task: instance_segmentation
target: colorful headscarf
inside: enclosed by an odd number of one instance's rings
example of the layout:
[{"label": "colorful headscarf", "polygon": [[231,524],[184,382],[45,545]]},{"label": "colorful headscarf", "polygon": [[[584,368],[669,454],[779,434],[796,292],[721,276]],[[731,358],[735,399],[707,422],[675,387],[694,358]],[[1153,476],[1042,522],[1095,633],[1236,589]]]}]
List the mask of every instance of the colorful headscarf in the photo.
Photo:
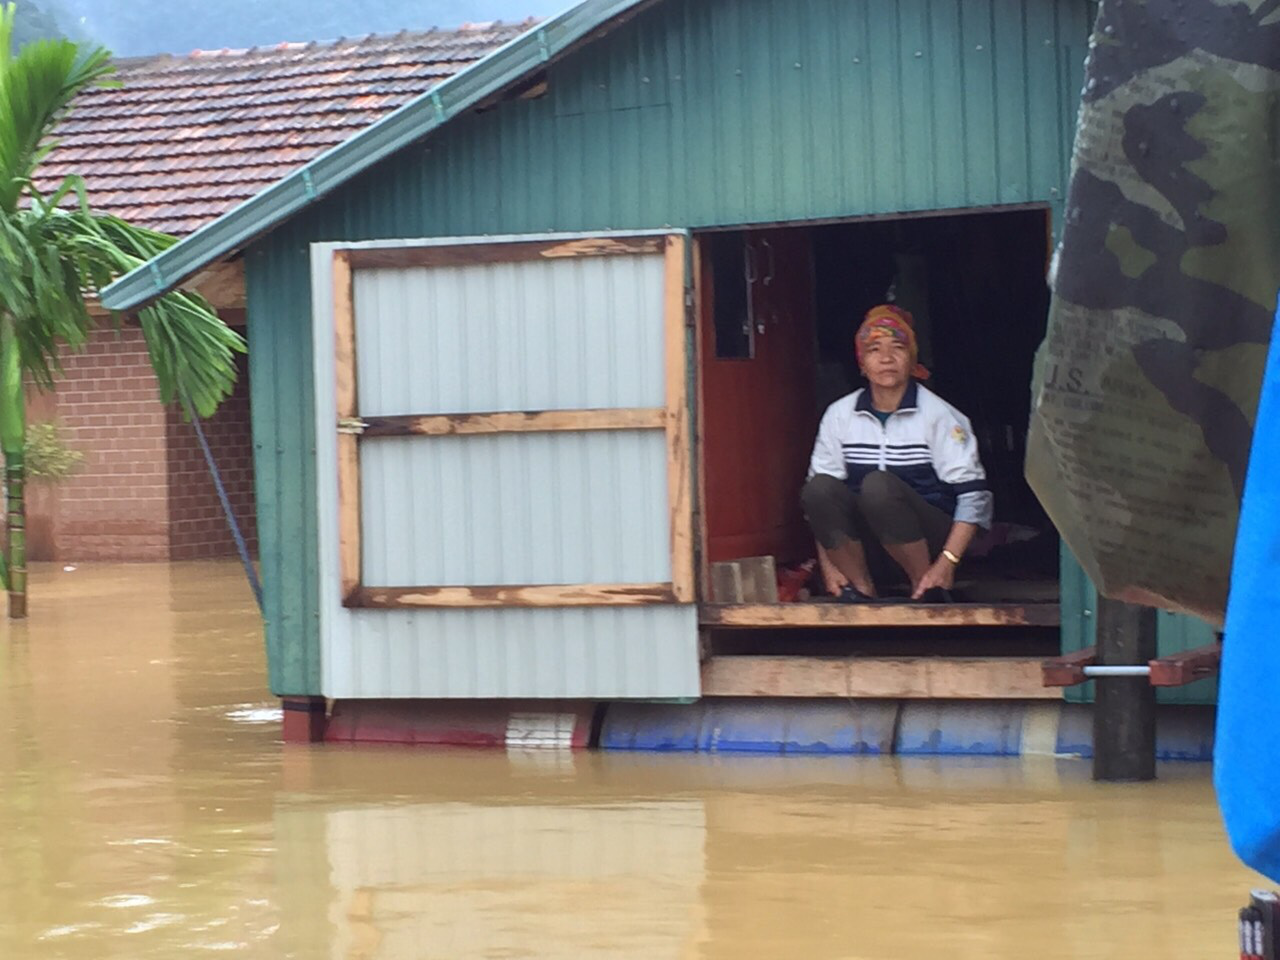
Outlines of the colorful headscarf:
[{"label": "colorful headscarf", "polygon": [[929,372],[918,363],[918,346],[912,316],[908,311],[890,304],[881,304],[868,311],[855,336],[855,346],[857,358],[860,365],[866,348],[875,340],[886,336],[907,346],[914,369],[912,375],[918,379],[928,379]]}]

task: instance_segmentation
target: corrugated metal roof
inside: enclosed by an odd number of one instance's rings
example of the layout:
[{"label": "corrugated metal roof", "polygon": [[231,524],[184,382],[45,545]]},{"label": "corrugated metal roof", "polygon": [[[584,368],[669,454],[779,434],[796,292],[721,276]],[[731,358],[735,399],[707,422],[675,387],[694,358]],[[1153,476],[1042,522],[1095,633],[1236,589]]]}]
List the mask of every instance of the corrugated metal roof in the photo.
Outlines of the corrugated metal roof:
[{"label": "corrugated metal roof", "polygon": [[184,57],[167,56],[121,61],[117,66],[118,87],[93,88],[81,95],[54,134],[59,145],[41,167],[37,187],[49,191],[69,173],[84,176],[95,209],[123,217],[138,225],[184,236],[213,220],[506,43],[535,24],[532,20],[514,24],[494,23],[468,25],[455,29],[238,50],[200,51]]}]

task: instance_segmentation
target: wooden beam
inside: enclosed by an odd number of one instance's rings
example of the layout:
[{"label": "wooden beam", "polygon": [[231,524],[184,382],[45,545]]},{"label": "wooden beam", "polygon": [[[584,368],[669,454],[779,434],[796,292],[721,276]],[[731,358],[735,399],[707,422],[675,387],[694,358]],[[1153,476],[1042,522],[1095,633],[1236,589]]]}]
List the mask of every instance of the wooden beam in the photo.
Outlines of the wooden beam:
[{"label": "wooden beam", "polygon": [[549,82],[544,74],[540,80],[524,88],[518,95],[518,99],[525,100],[534,100],[545,96],[549,88]]},{"label": "wooden beam", "polygon": [[362,437],[414,436],[441,436],[536,432],[648,429],[665,429],[667,412],[662,408],[619,408],[607,409],[497,412],[489,413],[363,417]]},{"label": "wooden beam", "polygon": [[[339,532],[339,570],[342,598],[350,598],[359,588],[362,576],[361,565],[360,478],[358,445],[358,435],[340,431],[337,440]],[[337,418],[341,420],[355,418],[357,413],[356,352],[352,273],[349,261],[343,251],[336,251],[332,262],[335,342],[335,393]]]},{"label": "wooden beam", "polygon": [[1094,665],[1097,661],[1097,646],[1090,646],[1069,654],[1042,661],[1042,682],[1047,687],[1064,687],[1076,685],[1085,682],[1084,667]]},{"label": "wooden beam", "polygon": [[339,434],[337,439],[339,528],[339,569],[341,595],[345,598],[354,594],[362,582],[362,565],[359,456],[357,435]]},{"label": "wooden beam", "polygon": [[1221,642],[1210,644],[1179,653],[1151,660],[1149,682],[1154,687],[1181,686],[1212,676],[1218,672],[1220,665],[1222,646]]},{"label": "wooden beam", "polygon": [[354,305],[351,264],[346,251],[335,251],[332,262],[335,345],[336,404],[339,418],[353,418],[357,415],[356,351]]},{"label": "wooden beam", "polygon": [[696,498],[693,505],[695,520],[695,555],[698,562],[697,579],[699,597],[704,600],[712,599],[712,580],[710,571],[709,542],[706,512],[707,506],[705,448],[705,379],[702,374],[704,351],[709,349],[705,341],[704,330],[705,319],[713,315],[712,289],[707,282],[708,273],[705,269],[706,248],[697,236],[692,239],[693,298],[695,314],[693,320],[693,355],[691,361],[694,372],[694,389],[696,425],[693,441],[696,473]]},{"label": "wooden beam", "polygon": [[[1096,684],[1093,714],[1093,780],[1108,782],[1150,781],[1156,777],[1156,697],[1148,677],[1101,677]],[[1145,665],[1157,657],[1158,614],[1154,608],[1128,604],[1111,598],[1098,597],[1096,622],[1096,642],[1099,666]]]},{"label": "wooden beam", "polygon": [[848,604],[826,603],[753,604],[729,605],[703,604],[700,609],[700,623],[718,628],[901,626],[1057,626],[1060,618],[1059,604],[914,604],[908,603]]},{"label": "wooden beam", "polygon": [[696,602],[693,532],[693,504],[688,377],[689,370],[686,292],[686,245],[684,236],[673,235],[666,238],[664,266],[665,301],[664,306],[666,402],[665,401],[672,583],[678,603]]},{"label": "wooden beam", "polygon": [[738,656],[714,656],[705,662],[702,669],[702,687],[704,696],[823,697],[889,699],[1060,699],[1060,692],[1042,687],[1038,658],[956,658],[922,657],[880,658],[862,657],[846,658]]},{"label": "wooden beam", "polygon": [[760,656],[712,656],[703,662],[701,674],[703,696],[835,697],[843,698],[849,696],[850,682],[849,668],[851,658],[791,656],[764,657]]},{"label": "wooden beam", "polygon": [[447,267],[510,263],[520,261],[618,255],[649,255],[661,253],[664,248],[664,236],[600,237],[558,240],[479,243],[433,246],[369,248],[355,248],[345,251],[353,269]]},{"label": "wooden beam", "polygon": [[243,259],[239,257],[232,260],[224,260],[210,266],[182,284],[181,289],[197,293],[205,298],[217,309],[242,309],[246,307],[246,298]]},{"label": "wooden beam", "polygon": [[630,584],[456,586],[452,587],[361,587],[344,600],[346,607],[384,608],[454,608],[551,607],[570,607],[632,605],[642,605],[677,602],[672,585],[667,583]]}]

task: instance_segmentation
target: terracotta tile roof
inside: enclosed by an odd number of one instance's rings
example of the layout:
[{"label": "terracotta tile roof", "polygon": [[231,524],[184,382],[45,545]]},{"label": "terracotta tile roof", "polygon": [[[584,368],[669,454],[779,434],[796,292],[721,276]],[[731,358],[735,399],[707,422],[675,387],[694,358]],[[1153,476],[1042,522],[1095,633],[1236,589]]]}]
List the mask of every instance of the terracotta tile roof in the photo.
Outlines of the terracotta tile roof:
[{"label": "terracotta tile roof", "polygon": [[45,189],[73,171],[85,177],[92,206],[142,225],[183,236],[263,190],[327,149],[341,143],[386,114],[527,30],[534,21],[480,24],[451,30],[228,51],[199,52],[186,57],[167,56],[119,62],[117,76],[121,89],[95,89],[82,96],[55,133],[59,143],[42,168],[39,187]]}]

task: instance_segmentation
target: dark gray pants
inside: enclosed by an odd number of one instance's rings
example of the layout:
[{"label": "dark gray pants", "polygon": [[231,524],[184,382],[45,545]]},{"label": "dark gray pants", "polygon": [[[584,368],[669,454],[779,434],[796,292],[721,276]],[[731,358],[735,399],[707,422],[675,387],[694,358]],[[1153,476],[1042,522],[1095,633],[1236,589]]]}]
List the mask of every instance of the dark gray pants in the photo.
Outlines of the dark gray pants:
[{"label": "dark gray pants", "polygon": [[801,497],[804,512],[817,541],[826,549],[840,546],[847,540],[859,541],[866,547],[885,544],[894,545],[925,540],[933,557],[941,551],[952,526],[952,518],[943,511],[927,502],[903,480],[888,471],[875,471],[865,476],[856,495],[844,481],[827,475],[817,474],[805,484]]}]

